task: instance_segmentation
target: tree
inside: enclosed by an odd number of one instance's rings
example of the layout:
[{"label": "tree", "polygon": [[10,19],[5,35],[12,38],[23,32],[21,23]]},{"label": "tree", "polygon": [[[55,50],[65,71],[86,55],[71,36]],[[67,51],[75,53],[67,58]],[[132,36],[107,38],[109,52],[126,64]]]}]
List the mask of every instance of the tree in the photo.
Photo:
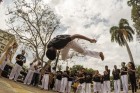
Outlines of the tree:
[{"label": "tree", "polygon": [[132,8],[131,13],[131,17],[134,23],[134,27],[135,27],[138,34],[140,34],[140,0],[128,0],[127,4],[128,2],[128,6],[131,6]]},{"label": "tree", "polygon": [[133,41],[133,37],[134,31],[133,30],[129,25],[128,21],[125,19],[121,19],[119,22],[119,26],[114,26],[110,28],[111,40],[112,42],[116,42],[117,43],[121,46],[126,46],[130,59],[130,61],[134,63],[134,62],[131,51],[130,50],[129,46],[127,42],[127,41],[131,42],[129,41]]},{"label": "tree", "polygon": [[14,4],[12,7],[8,8],[8,12],[7,15],[9,15],[9,19],[7,21],[9,29],[9,33],[10,32],[16,35],[17,39],[26,46],[32,51],[35,53],[35,59],[42,62],[46,62],[44,58],[45,57],[45,53],[47,48],[47,45],[53,33],[59,26],[59,20],[56,15],[48,5],[43,2],[43,0],[31,0],[30,2],[26,2],[29,0],[16,0],[13,2]]},{"label": "tree", "polygon": [[136,69],[138,77],[139,79],[140,75],[140,64]]},{"label": "tree", "polygon": [[71,68],[70,69],[72,73],[75,73],[83,68],[83,66],[81,65],[75,65]]},{"label": "tree", "polygon": [[86,72],[89,73],[94,74],[95,72],[96,71],[91,68],[86,68]]}]

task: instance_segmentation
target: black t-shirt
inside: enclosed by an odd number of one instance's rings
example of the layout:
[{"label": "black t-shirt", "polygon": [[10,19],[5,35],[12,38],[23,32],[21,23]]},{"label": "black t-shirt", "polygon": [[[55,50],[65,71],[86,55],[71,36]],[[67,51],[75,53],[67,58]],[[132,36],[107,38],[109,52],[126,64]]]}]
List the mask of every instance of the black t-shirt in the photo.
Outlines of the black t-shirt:
[{"label": "black t-shirt", "polygon": [[63,79],[62,78],[62,71],[57,71],[57,76],[55,77],[59,80]]},{"label": "black t-shirt", "polygon": [[86,84],[87,83],[91,83],[92,81],[92,74],[86,74],[85,79]]},{"label": "black t-shirt", "polygon": [[104,74],[104,81],[106,81],[110,80],[110,70],[107,70],[107,74]]},{"label": "black t-shirt", "polygon": [[116,80],[120,79],[120,69],[114,69],[113,72],[113,79]]},{"label": "black t-shirt", "polygon": [[70,35],[59,35],[57,36],[51,40],[48,44],[47,48],[53,47],[57,49],[61,49],[65,47],[71,40]]},{"label": "black t-shirt", "polygon": [[121,70],[122,70],[121,73],[121,75],[127,75],[127,72],[122,72],[122,71],[127,71],[127,67],[122,67]]},{"label": "black t-shirt", "polygon": [[24,55],[20,54],[19,54],[15,57],[21,60],[20,61],[16,61],[17,64],[21,66],[23,66],[23,63],[27,62],[26,61],[26,57]]},{"label": "black t-shirt", "polygon": [[101,77],[97,75],[96,74],[93,78],[93,81],[96,82],[101,82]]},{"label": "black t-shirt", "polygon": [[73,75],[69,75],[68,80],[69,81],[73,81],[74,76]]},{"label": "black t-shirt", "polygon": [[[136,77],[135,72],[129,70],[128,72],[130,80],[131,79],[135,79]],[[135,70],[135,68],[130,68],[133,70]]]},{"label": "black t-shirt", "polygon": [[62,78],[68,78],[68,75],[66,71],[64,71],[62,75]]}]

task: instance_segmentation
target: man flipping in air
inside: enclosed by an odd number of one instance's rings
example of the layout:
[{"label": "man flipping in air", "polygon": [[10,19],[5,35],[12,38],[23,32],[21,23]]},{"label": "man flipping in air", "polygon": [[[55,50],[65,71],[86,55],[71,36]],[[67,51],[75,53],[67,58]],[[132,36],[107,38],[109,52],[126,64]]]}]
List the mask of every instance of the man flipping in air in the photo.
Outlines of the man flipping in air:
[{"label": "man flipping in air", "polygon": [[88,41],[92,43],[96,43],[97,41],[95,39],[91,39],[82,35],[76,34],[74,35],[59,35],[52,39],[48,44],[47,49],[48,47],[46,54],[46,55],[50,60],[54,60],[55,59],[57,54],[57,50],[60,50],[61,51],[62,59],[63,60],[65,60],[70,57],[68,54],[69,50],[72,49],[77,52],[81,54],[86,55],[97,58],[101,58],[101,60],[104,60],[104,56],[102,52],[97,52],[89,50],[86,50],[79,45],[79,44],[74,41],[74,39],[83,39]]}]

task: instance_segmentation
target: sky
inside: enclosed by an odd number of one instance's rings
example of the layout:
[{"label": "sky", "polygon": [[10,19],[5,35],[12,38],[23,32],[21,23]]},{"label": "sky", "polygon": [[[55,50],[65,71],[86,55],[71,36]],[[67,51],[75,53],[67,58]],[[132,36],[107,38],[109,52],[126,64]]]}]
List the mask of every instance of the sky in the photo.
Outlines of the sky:
[{"label": "sky", "polygon": [[[88,57],[86,56],[82,58],[80,57],[73,57],[72,61],[68,60],[69,67],[70,66],[77,64],[83,65],[85,67],[96,69],[100,71],[101,72],[103,72],[105,64],[106,66],[107,64],[112,71],[114,65],[117,65],[119,69],[122,61],[123,62],[129,63],[129,58],[128,53],[126,49],[126,47],[121,47],[116,43],[112,43],[110,39],[111,39],[111,37],[109,31],[110,27],[119,25],[118,24],[120,19],[123,18],[127,19],[131,27],[132,26],[133,28],[133,23],[131,19],[131,9],[132,8],[127,5],[127,0],[44,0],[44,2],[50,5],[53,9],[60,19],[62,25],[63,25],[60,29],[57,34],[63,33],[68,34],[80,34],[84,35],[88,37],[97,39],[97,43],[96,44],[92,44],[86,41],[82,41],[80,42],[84,42],[84,46],[86,46],[86,48],[91,50],[100,52],[101,51],[103,52],[105,56],[105,60],[103,62],[99,59]],[[3,1],[0,6],[0,17],[1,15],[0,29],[6,29],[7,27],[5,21],[5,19],[8,17],[5,15],[6,11],[6,7],[11,4],[11,0],[3,0]],[[130,43],[129,43],[134,59],[136,65],[140,65],[140,55],[137,54],[140,52],[140,43],[136,42],[136,37],[134,34],[134,41]],[[66,65],[66,62],[64,63],[63,61],[63,69]]]}]

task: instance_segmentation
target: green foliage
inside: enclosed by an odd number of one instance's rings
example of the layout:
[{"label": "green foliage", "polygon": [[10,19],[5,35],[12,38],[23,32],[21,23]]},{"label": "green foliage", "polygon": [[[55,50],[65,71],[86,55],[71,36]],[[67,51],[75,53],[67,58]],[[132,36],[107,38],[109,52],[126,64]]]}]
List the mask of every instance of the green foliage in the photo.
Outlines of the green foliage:
[{"label": "green foliage", "polygon": [[128,0],[127,4],[128,2],[128,6],[131,6],[132,8],[131,13],[131,17],[134,23],[134,27],[135,27],[138,34],[140,34],[140,0]]},{"label": "green foliage", "polygon": [[[71,68],[70,69],[72,73],[75,73],[83,68],[83,66],[81,65],[75,65]],[[96,71],[91,68],[85,68],[86,73],[94,73]]]},{"label": "green foliage", "polygon": [[140,64],[136,69],[138,77],[140,78]]},{"label": "green foliage", "polygon": [[90,73],[94,74],[95,72],[96,71],[91,68],[86,68],[86,72],[89,73]]},{"label": "green foliage", "polygon": [[121,46],[126,46],[130,59],[130,61],[134,63],[133,57],[128,44],[127,41],[130,41],[128,42],[133,41],[133,37],[134,31],[133,30],[129,25],[128,21],[126,19],[122,19],[119,21],[119,25],[118,26],[114,26],[110,28],[111,40],[113,43],[115,41],[117,43]]},{"label": "green foliage", "polygon": [[75,73],[83,68],[83,66],[81,65],[75,65],[71,68],[70,69],[72,73]]},{"label": "green foliage", "polygon": [[126,40],[130,42],[131,41],[133,41],[133,37],[134,31],[133,30],[129,25],[128,21],[126,19],[122,19],[119,21],[119,25],[118,26],[114,26],[110,28],[111,40],[113,43],[115,41],[116,42],[121,46],[125,46],[126,44]]}]

